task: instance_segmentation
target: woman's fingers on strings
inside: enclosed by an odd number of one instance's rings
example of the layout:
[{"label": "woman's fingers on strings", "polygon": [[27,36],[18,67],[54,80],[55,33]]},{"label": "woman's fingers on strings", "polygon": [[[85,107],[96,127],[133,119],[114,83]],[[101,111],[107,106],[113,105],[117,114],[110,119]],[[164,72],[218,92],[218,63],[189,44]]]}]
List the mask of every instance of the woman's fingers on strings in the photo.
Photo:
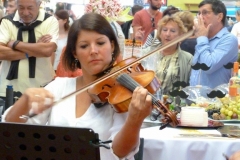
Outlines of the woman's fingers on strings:
[{"label": "woman's fingers on strings", "polygon": [[148,95],[148,93],[147,89],[144,88],[140,86],[138,87],[133,91],[136,92],[132,95],[135,96],[132,98],[134,98],[138,101],[139,105],[138,103],[139,106],[144,105],[148,105],[148,107],[151,103],[151,96]]},{"label": "woman's fingers on strings", "polygon": [[146,100],[146,106],[148,106],[152,109],[153,109],[152,98],[150,95],[147,95]]}]

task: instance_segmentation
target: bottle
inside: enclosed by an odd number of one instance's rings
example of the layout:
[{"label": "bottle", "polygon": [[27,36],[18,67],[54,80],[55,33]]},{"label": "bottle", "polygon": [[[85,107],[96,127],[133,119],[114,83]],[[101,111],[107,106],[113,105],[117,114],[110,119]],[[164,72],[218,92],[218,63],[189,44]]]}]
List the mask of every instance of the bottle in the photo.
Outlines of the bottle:
[{"label": "bottle", "polygon": [[9,107],[13,105],[13,86],[11,85],[7,85],[6,92],[6,96],[5,109],[4,110],[8,109]]},{"label": "bottle", "polygon": [[238,76],[239,63],[238,62],[234,62],[233,69],[233,74],[229,81],[229,95],[232,100],[234,100],[236,97],[237,96],[240,94],[240,78]]}]

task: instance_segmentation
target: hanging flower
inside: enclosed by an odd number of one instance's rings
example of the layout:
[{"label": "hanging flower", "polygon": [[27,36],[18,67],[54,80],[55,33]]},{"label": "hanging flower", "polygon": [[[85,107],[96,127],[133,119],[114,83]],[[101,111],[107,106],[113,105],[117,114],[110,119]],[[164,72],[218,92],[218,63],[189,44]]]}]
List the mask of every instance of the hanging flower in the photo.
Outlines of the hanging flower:
[{"label": "hanging flower", "polygon": [[88,4],[85,5],[85,13],[90,13],[92,12],[97,13],[103,16],[109,21],[128,21],[133,19],[133,17],[129,15],[128,14],[128,13],[130,9],[131,8],[127,8],[123,10],[120,3],[119,4],[118,0],[90,0]]}]

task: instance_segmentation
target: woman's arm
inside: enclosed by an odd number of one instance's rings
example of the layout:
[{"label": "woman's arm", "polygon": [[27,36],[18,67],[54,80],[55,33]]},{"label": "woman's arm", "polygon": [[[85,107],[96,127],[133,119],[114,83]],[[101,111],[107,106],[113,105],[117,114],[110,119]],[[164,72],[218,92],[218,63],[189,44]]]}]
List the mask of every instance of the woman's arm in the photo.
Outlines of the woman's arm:
[{"label": "woman's arm", "polygon": [[142,123],[145,118],[151,113],[152,107],[152,101],[151,97],[147,94],[148,92],[147,90],[141,87],[137,87],[134,91],[133,93],[131,102],[129,106],[129,113],[126,121],[122,128],[117,134],[114,139],[112,144],[112,148],[114,152],[117,156],[121,158],[126,156],[128,154],[133,150],[135,149],[139,141],[139,135]]},{"label": "woman's arm", "polygon": [[[42,112],[51,106],[53,101],[53,95],[47,90],[43,88],[28,88],[24,93],[16,103],[10,108],[5,117],[4,121],[8,122],[12,122],[25,123],[26,121],[25,119],[19,118],[20,116],[24,115],[28,115],[31,109],[32,114],[33,113],[38,114]],[[47,103],[46,104],[46,99],[49,102]]]}]

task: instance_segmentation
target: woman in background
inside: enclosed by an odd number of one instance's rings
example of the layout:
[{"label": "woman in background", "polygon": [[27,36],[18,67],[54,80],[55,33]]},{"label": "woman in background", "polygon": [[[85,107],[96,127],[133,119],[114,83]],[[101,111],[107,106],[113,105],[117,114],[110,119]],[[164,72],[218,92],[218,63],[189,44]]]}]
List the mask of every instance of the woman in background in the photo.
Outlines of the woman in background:
[{"label": "woman in background", "polygon": [[[173,83],[177,81],[188,83],[190,75],[192,55],[185,51],[181,50],[179,42],[162,51],[158,51],[145,60],[143,64],[146,69],[154,70],[158,79],[160,80],[163,94],[168,95],[170,91],[177,89],[178,88],[173,88]],[[158,30],[157,34],[158,40],[162,43],[157,46],[151,46],[149,50],[145,50],[148,52],[142,54],[146,54],[150,52],[149,51],[153,50],[161,45],[163,45],[187,32],[187,30],[184,26],[183,22],[181,20],[176,14],[169,16],[165,16],[159,21],[158,26]]]},{"label": "woman in background", "polygon": [[[179,11],[181,12],[177,12],[176,15],[179,16],[187,30],[187,31],[191,31],[193,28],[194,22],[194,18],[193,14],[189,11]],[[192,36],[188,38],[181,42],[180,45],[181,49],[192,54],[193,56],[195,52],[195,45],[197,44],[196,39],[194,36]]]},{"label": "woman in background", "polygon": [[67,38],[70,26],[69,23],[69,16],[68,11],[64,10],[58,10],[55,14],[56,18],[58,19],[59,25],[59,38],[57,42],[58,47],[54,55],[55,55],[54,64],[54,68],[56,72],[56,77],[76,77],[82,75],[82,73],[81,69],[77,68],[73,71],[68,70],[65,68],[64,67],[62,61],[63,54],[65,51],[67,42]]},{"label": "woman in background", "polygon": [[57,49],[55,53],[52,57],[53,65],[55,72],[57,69],[57,67],[60,61],[61,54],[63,49],[66,45],[67,43],[67,39],[69,28],[70,28],[69,23],[69,16],[67,11],[65,10],[58,10],[55,14],[56,19],[58,20],[59,26],[59,36],[57,42]]}]

